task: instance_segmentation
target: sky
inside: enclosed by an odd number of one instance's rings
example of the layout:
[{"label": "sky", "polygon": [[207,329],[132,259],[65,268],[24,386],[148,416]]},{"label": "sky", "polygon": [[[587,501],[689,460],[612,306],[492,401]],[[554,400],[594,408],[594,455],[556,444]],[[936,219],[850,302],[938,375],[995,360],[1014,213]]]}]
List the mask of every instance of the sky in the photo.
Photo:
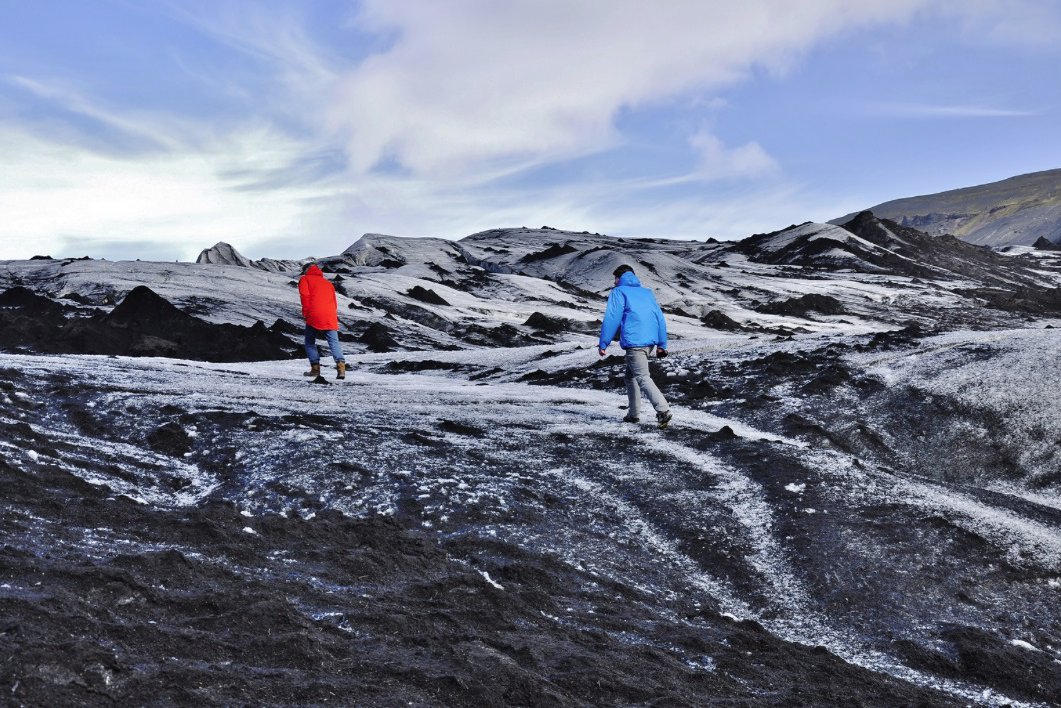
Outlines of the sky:
[{"label": "sky", "polygon": [[628,237],[736,239],[806,221],[826,221],[891,199],[943,191],[1061,167],[1061,1],[1038,0],[607,0],[0,0],[0,260],[40,256],[193,261],[200,250],[224,240],[249,257],[297,258],[338,254],[365,233],[456,238],[491,228],[544,226]]}]

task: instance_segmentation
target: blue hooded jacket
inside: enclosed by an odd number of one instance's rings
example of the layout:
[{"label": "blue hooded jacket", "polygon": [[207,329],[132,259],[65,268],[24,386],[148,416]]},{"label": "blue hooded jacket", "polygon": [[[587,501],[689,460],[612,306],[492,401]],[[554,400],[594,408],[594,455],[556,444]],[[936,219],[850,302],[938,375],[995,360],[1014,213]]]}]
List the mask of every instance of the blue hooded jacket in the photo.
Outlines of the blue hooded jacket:
[{"label": "blue hooded jacket", "polygon": [[620,346],[624,349],[656,345],[663,349],[667,349],[667,332],[664,317],[651,290],[642,286],[633,272],[625,272],[620,277],[617,285],[610,293],[601,329],[599,345],[599,349],[606,349],[614,338],[617,331],[620,331]]}]

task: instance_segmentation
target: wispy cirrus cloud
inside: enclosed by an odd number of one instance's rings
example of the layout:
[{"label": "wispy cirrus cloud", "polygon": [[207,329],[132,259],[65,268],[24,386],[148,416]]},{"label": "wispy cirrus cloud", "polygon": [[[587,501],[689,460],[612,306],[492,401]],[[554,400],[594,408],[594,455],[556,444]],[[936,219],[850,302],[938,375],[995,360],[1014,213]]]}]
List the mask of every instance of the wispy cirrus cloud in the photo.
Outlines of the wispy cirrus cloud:
[{"label": "wispy cirrus cloud", "polygon": [[959,24],[966,34],[974,38],[980,43],[1025,48],[1031,46],[1056,46],[1061,40],[1061,5],[1053,0],[1008,0],[1002,3],[995,0],[962,0],[958,2],[939,2],[935,9],[944,17]]},{"label": "wispy cirrus cloud", "polygon": [[[56,139],[60,138],[87,146],[91,144],[105,150],[108,136],[112,138],[113,147],[122,149],[161,150],[173,150],[188,140],[190,131],[194,129],[194,125],[165,114],[147,115],[138,111],[111,107],[91,98],[65,80],[47,80],[16,75],[0,77],[0,82],[21,91],[47,106],[47,119],[42,121],[38,118],[8,118],[7,125],[20,124],[23,129]],[[64,124],[67,129],[60,131],[53,130],[56,124]]]},{"label": "wispy cirrus cloud", "polygon": [[169,0],[161,5],[171,18],[201,32],[219,44],[245,54],[267,66],[274,77],[285,90],[282,94],[261,96],[262,101],[271,102],[277,98],[281,103],[294,95],[314,101],[334,80],[343,66],[341,57],[314,38],[305,11],[307,7],[300,4],[284,5],[242,2],[191,3],[181,0]]},{"label": "wispy cirrus cloud", "polygon": [[912,118],[1010,118],[1032,117],[1041,115],[1042,111],[974,105],[900,104],[881,104],[866,108],[870,115],[883,117]]}]

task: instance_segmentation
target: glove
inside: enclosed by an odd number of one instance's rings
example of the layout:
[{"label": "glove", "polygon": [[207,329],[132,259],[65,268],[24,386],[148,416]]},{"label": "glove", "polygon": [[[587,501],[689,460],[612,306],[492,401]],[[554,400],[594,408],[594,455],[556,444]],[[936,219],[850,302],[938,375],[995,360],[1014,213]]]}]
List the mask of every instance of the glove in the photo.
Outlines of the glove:
[{"label": "glove", "polygon": [[656,349],[656,357],[661,359],[666,358],[668,354],[667,350],[661,347],[657,346]]}]

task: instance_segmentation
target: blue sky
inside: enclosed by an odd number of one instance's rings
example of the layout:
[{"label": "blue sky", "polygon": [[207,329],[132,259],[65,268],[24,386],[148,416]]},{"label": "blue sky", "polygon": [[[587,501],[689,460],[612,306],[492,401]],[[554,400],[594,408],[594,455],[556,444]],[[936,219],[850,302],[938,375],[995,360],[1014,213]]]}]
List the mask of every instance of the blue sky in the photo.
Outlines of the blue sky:
[{"label": "blue sky", "polygon": [[730,239],[810,220],[824,221],[886,200],[978,184],[1060,166],[1061,4],[1054,0],[766,0],[645,3],[640,0],[371,0],[355,1],[0,0],[0,259],[36,255],[188,260],[220,239],[254,258],[337,254],[365,232],[456,238],[496,226],[546,226],[627,236]]}]

